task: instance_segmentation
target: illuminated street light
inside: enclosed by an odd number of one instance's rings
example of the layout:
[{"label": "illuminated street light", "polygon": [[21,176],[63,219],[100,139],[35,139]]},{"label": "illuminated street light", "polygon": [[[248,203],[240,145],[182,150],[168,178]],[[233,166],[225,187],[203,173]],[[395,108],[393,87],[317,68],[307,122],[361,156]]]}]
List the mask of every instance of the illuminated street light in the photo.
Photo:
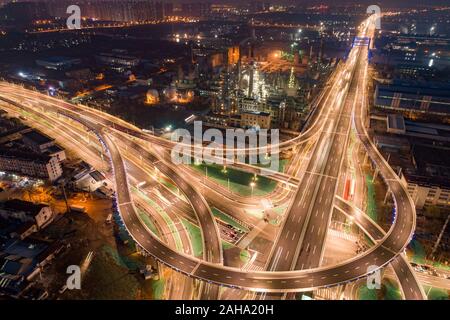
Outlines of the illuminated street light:
[{"label": "illuminated street light", "polygon": [[354,222],[354,217],[349,217],[349,226],[352,226]]},{"label": "illuminated street light", "polygon": [[255,188],[256,184],[255,182],[251,182],[250,184],[251,188],[251,196],[253,196],[254,190],[254,186]]}]

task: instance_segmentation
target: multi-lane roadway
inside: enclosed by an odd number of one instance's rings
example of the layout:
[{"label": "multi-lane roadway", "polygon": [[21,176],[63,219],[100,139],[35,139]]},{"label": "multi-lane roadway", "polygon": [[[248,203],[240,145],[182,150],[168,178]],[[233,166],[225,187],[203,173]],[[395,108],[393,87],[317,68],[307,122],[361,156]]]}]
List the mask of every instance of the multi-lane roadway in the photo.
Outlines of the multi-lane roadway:
[{"label": "multi-lane roadway", "polygon": [[[113,139],[113,131],[118,130],[134,136],[139,143],[129,141],[133,148],[149,142],[168,148],[173,146],[171,142],[142,132],[130,125],[111,116],[47,97],[36,92],[18,88],[5,83],[0,84],[0,95],[3,100],[20,108],[33,108],[23,103],[28,100],[50,102],[58,112],[81,122],[91,130],[95,131],[108,150],[114,172],[117,206],[125,225],[132,236],[141,247],[161,262],[187,275],[212,283],[261,292],[286,292],[303,291],[340,284],[366,276],[370,265],[380,268],[397,258],[408,244],[415,226],[415,214],[414,207],[404,187],[370,140],[364,126],[365,105],[355,98],[363,94],[356,83],[364,83],[365,73],[359,71],[367,69],[367,48],[355,48],[348,61],[341,71],[341,77],[336,77],[328,90],[329,105],[319,108],[319,121],[315,121],[308,131],[293,140],[280,143],[281,148],[317,138],[306,170],[300,170],[300,187],[285,220],[298,221],[294,229],[290,229],[290,223],[285,222],[276,244],[272,261],[273,270],[264,272],[246,271],[224,266],[220,263],[222,258],[220,241],[216,227],[208,205],[198,190],[182,179],[170,165],[159,169],[169,176],[185,194],[196,211],[203,233],[203,241],[211,233],[211,241],[205,246],[207,253],[203,260],[178,252],[152,235],[139,218],[130,193],[126,167],[120,151]],[[323,240],[326,233],[338,176],[348,134],[350,119],[354,121],[358,134],[367,152],[392,192],[396,205],[396,214],[394,223],[386,235],[369,250],[358,256],[334,266],[319,267]],[[205,224],[211,227],[207,235]],[[154,158],[154,163],[163,162]],[[287,240],[285,244],[281,244],[283,238]],[[347,82],[341,79],[348,76]],[[34,110],[42,113],[46,110]],[[143,153],[149,157],[156,156]],[[317,247],[310,246],[317,243]]]}]

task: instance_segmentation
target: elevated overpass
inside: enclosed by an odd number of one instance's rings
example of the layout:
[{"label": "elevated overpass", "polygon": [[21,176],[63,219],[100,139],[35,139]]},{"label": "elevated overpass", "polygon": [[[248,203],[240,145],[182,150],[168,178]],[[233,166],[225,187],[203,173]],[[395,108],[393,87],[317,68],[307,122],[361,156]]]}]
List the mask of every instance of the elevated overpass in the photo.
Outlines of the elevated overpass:
[{"label": "elevated overpass", "polygon": [[[375,266],[382,268],[400,256],[411,239],[415,226],[415,210],[413,204],[401,182],[370,140],[364,126],[365,105],[355,110],[352,117],[359,136],[370,158],[378,169],[393,195],[396,211],[394,222],[389,231],[371,248],[360,255],[336,265],[302,270],[262,272],[246,271],[199,259],[176,251],[153,236],[139,218],[131,199],[126,170],[122,157],[109,132],[110,127],[153,143],[166,144],[171,142],[133,130],[130,125],[113,122],[109,116],[99,116],[98,112],[56,100],[51,100],[55,108],[83,124],[98,135],[100,140],[108,151],[113,169],[116,189],[116,206],[126,228],[138,245],[160,262],[186,275],[211,283],[247,290],[262,292],[292,292],[307,291],[341,284],[365,277],[370,273],[368,266]],[[306,132],[287,143],[294,144],[312,137],[323,130],[331,108],[325,111],[322,107],[319,113],[323,119],[315,122]],[[17,87],[3,84],[0,88],[1,99],[20,108],[32,108],[14,100]],[[32,99],[38,101],[43,97],[35,92],[25,90],[23,100]]]}]

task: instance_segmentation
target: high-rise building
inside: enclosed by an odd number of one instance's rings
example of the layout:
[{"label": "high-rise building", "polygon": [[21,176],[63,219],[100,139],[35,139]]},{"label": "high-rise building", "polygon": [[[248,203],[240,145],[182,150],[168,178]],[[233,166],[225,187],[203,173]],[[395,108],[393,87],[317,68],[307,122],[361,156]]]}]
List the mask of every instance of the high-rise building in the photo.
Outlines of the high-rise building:
[{"label": "high-rise building", "polygon": [[208,16],[211,12],[211,3],[203,2],[196,2],[194,3],[183,3],[181,6],[181,14],[186,17],[194,17],[199,18]]},{"label": "high-rise building", "polygon": [[35,20],[39,20],[46,19],[50,18],[50,14],[46,3],[28,2],[10,2],[0,8],[0,22],[2,21],[6,22],[11,25],[15,25],[30,24]]},{"label": "high-rise building", "polygon": [[[94,18],[99,20],[112,21],[121,21],[126,22],[135,21],[139,22],[144,21],[150,21],[161,20],[168,16],[173,15],[173,4],[161,1],[141,0],[112,0],[96,1],[94,2],[85,0],[77,3],[81,10],[81,16],[89,18]],[[72,4],[72,1],[66,0],[51,0],[49,7],[49,11],[53,17],[62,17],[67,15],[66,10],[68,6]]]}]

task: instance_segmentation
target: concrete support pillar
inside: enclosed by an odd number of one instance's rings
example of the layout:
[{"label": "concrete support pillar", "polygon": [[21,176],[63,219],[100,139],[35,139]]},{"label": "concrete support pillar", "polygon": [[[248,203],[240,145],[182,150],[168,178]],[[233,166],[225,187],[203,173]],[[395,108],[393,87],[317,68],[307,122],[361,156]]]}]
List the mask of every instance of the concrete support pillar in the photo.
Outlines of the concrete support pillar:
[{"label": "concrete support pillar", "polygon": [[375,171],[373,176],[372,183],[374,183],[378,176],[379,170],[376,166],[375,168]]},{"label": "concrete support pillar", "polygon": [[384,200],[384,204],[386,204],[389,196],[390,196],[390,189],[387,189]]},{"label": "concrete support pillar", "polygon": [[368,154],[366,153],[364,157],[363,165],[366,166],[368,163]]}]

